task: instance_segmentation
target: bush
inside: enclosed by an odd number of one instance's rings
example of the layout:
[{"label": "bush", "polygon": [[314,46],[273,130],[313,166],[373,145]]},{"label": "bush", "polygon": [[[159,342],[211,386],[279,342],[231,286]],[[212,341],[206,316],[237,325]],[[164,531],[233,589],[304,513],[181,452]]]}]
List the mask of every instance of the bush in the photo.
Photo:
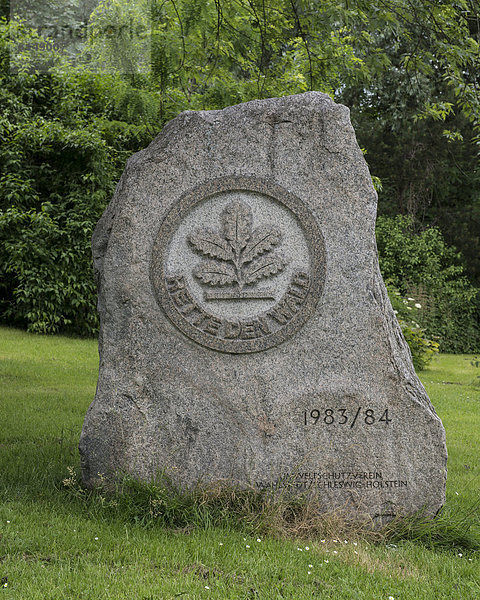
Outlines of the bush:
[{"label": "bush", "polygon": [[428,339],[417,321],[419,311],[422,307],[421,304],[411,297],[406,298],[401,296],[400,292],[392,285],[387,285],[388,294],[404,336],[409,346],[412,356],[413,363],[416,370],[423,370],[430,362],[434,356],[439,350],[439,346],[438,342]]},{"label": "bush", "polygon": [[[415,315],[415,321],[429,339],[438,340],[440,350],[446,352],[478,352],[480,348],[480,291],[471,284],[465,276],[460,256],[453,248],[446,245],[441,233],[437,228],[431,227],[419,233],[414,232],[412,220],[404,216],[392,217],[378,217],[376,230],[381,272],[387,284],[394,287],[404,298],[416,298],[420,307]],[[422,298],[417,297],[420,290]]]},{"label": "bush", "polygon": [[9,35],[26,47],[37,34],[22,23],[0,21],[0,95],[3,111],[0,117],[0,166],[3,174],[0,178],[0,288],[0,320],[41,333],[68,331],[82,335],[91,335],[97,332],[96,296],[90,247],[91,235],[122,171],[127,157],[147,144],[154,135],[150,125],[156,121],[154,95],[129,85],[118,76],[92,73],[78,68],[62,68],[57,55],[43,57],[54,64],[49,73],[39,73],[29,66],[29,55],[25,53],[25,69],[17,74],[9,72]]}]

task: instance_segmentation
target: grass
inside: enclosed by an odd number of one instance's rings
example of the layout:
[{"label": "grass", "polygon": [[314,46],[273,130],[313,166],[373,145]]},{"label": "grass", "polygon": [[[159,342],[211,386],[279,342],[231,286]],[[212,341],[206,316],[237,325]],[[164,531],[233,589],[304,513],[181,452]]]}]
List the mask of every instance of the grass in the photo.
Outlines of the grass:
[{"label": "grass", "polygon": [[[0,593],[6,598],[31,600],[112,599],[284,599],[324,598],[341,599],[476,599],[480,597],[480,558],[473,548],[480,543],[479,474],[480,388],[475,384],[478,370],[470,365],[471,357],[442,355],[420,376],[446,428],[449,453],[447,503],[440,519],[427,525],[422,520],[403,522],[372,537],[357,530],[343,530],[330,520],[330,530],[312,525],[300,538],[301,528],[282,526],[283,538],[269,522],[251,519],[260,499],[247,496],[228,499],[215,494],[189,499],[165,495],[165,488],[130,483],[124,498],[110,497],[98,492],[86,495],[73,480],[66,486],[61,482],[72,477],[68,467],[78,468],[77,444],[85,412],[94,395],[98,364],[96,341],[34,336],[12,329],[0,328],[0,386],[0,579],[8,578]],[[167,503],[173,517],[161,524],[152,501]],[[218,517],[222,511],[240,513],[231,519]],[[306,521],[299,508],[299,521]]]}]

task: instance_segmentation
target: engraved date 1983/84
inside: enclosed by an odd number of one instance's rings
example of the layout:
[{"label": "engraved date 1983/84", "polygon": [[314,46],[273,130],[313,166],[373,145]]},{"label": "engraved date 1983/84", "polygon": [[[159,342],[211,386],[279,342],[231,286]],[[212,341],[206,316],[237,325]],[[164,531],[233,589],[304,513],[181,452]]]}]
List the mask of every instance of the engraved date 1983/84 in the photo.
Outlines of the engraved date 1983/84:
[{"label": "engraved date 1983/84", "polygon": [[355,413],[344,408],[337,409],[329,408],[322,410],[315,409],[303,412],[304,425],[319,425],[323,424],[328,425],[343,425],[353,427],[357,424],[363,424],[367,425],[382,424],[386,426],[393,421],[389,416],[389,410],[387,409],[376,411],[374,409],[358,407]]}]

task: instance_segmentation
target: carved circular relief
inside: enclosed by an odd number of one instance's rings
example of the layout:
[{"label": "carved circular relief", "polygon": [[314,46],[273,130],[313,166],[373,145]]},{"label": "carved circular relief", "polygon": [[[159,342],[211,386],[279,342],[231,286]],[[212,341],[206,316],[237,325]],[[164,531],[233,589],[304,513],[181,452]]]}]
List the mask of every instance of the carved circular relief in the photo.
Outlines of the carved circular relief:
[{"label": "carved circular relief", "polygon": [[155,240],[151,265],[151,278],[158,302],[173,323],[186,335],[195,341],[214,350],[232,353],[243,353],[261,351],[277,345],[292,336],[312,314],[322,293],[325,277],[325,250],[322,232],[312,214],[301,200],[276,184],[255,178],[238,176],[214,179],[196,187],[180,198],[165,216]]}]

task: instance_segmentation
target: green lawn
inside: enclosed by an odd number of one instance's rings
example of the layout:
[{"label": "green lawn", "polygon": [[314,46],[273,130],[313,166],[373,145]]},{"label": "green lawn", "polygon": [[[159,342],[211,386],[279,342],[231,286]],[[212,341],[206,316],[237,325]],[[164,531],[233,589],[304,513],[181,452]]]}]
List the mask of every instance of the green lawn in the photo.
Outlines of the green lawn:
[{"label": "green lawn", "polygon": [[[113,599],[285,599],[327,598],[336,599],[480,599],[480,557],[458,544],[444,550],[417,542],[373,543],[361,538],[296,540],[260,538],[245,532],[223,528],[190,528],[175,530],[139,524],[109,510],[102,512],[101,506],[70,494],[61,483],[69,475],[68,466],[78,467],[77,444],[85,412],[94,395],[98,364],[96,341],[34,336],[12,329],[0,328],[1,381],[0,418],[0,579],[7,577],[7,586],[0,588],[3,597],[30,600]],[[475,535],[480,535],[479,490],[480,387],[472,385],[480,371],[470,365],[470,357],[442,355],[420,376],[446,428],[449,454],[446,510],[453,515],[469,513]]]}]

